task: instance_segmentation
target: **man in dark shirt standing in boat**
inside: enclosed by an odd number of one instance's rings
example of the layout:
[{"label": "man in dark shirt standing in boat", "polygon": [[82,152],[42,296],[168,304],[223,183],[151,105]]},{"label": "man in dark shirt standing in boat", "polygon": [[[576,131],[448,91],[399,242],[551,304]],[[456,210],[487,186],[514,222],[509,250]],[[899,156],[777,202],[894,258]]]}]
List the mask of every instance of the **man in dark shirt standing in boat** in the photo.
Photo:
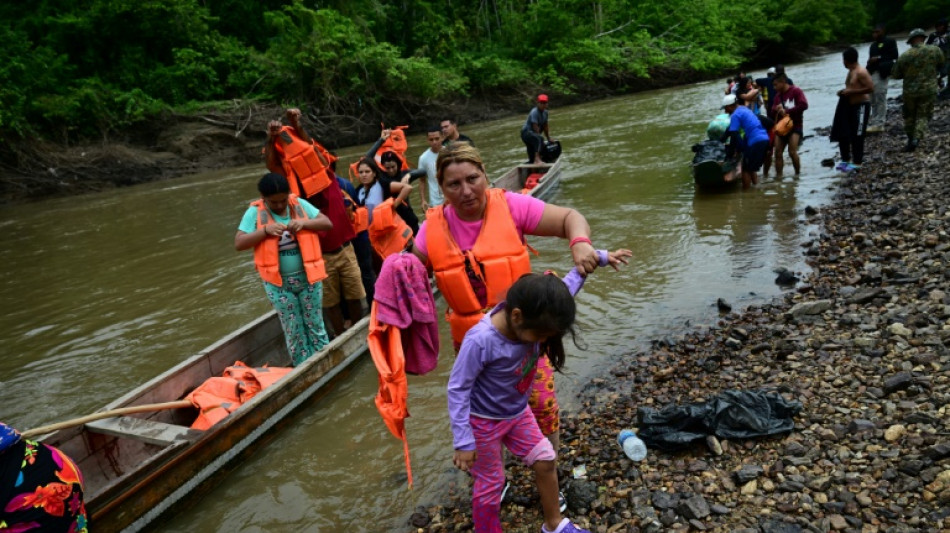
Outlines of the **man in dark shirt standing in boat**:
[{"label": "man in dark shirt standing in boat", "polygon": [[440,127],[443,137],[442,145],[445,146],[453,142],[466,142],[475,147],[475,144],[471,138],[463,134],[458,131],[457,122],[456,118],[445,118],[440,123]]},{"label": "man in dark shirt standing in boat", "polygon": [[543,162],[541,158],[541,152],[543,148],[544,139],[550,140],[548,125],[548,96],[545,94],[540,94],[537,98],[536,106],[530,111],[527,119],[521,130],[521,136],[522,140],[526,146],[528,157],[528,164],[540,164]]},{"label": "man in dark shirt standing in boat", "polygon": [[866,132],[871,133],[883,132],[886,120],[888,79],[892,69],[898,57],[898,50],[895,40],[886,36],[886,25],[878,24],[872,31],[873,41],[870,46],[867,64],[867,70],[870,74],[874,88],[871,104],[872,108],[870,122]]}]

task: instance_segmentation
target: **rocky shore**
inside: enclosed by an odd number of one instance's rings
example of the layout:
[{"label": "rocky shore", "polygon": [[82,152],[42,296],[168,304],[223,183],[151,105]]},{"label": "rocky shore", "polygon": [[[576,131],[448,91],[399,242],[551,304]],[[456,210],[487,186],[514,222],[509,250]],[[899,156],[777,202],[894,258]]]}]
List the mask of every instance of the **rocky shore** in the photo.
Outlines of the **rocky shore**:
[{"label": "rocky shore", "polygon": [[[950,234],[950,103],[939,103],[929,137],[916,153],[905,154],[899,108],[892,108],[888,132],[869,138],[865,168],[839,180],[834,204],[821,210],[805,206],[800,217],[812,228],[802,248],[813,271],[774,302],[730,313],[726,304],[717,326],[668,336],[644,352],[630,354],[606,376],[594,380],[580,397],[578,413],[563,413],[559,468],[560,480],[570,506],[566,516],[597,533],[674,531],[791,532],[950,532]],[[638,410],[705,401],[725,390],[770,390],[802,405],[792,432],[780,436],[742,440],[706,440],[676,454],[653,450],[637,464],[627,459],[615,440],[620,429],[638,426]],[[542,520],[533,477],[521,466],[507,469],[514,488],[501,509],[505,532],[538,531]],[[464,483],[455,487],[441,504],[419,509],[408,522],[422,533],[471,530],[469,486]]]}]

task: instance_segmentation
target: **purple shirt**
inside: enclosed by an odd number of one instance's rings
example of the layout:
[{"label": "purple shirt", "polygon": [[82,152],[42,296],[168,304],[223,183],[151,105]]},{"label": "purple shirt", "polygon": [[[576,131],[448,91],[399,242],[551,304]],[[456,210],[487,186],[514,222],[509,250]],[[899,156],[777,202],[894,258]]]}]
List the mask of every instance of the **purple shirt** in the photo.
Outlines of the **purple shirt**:
[{"label": "purple shirt", "polygon": [[[491,419],[512,419],[519,415],[527,406],[530,389],[522,391],[518,386],[523,378],[524,368],[538,349],[538,344],[515,341],[507,338],[492,325],[491,316],[504,309],[505,303],[501,302],[467,332],[464,338],[448,382],[448,403],[450,419],[454,437],[454,450],[475,450],[475,442],[470,424],[470,416]],[[576,295],[586,280],[574,267],[563,279],[572,295]],[[608,253],[603,250],[597,250],[600,266],[608,265]]]}]

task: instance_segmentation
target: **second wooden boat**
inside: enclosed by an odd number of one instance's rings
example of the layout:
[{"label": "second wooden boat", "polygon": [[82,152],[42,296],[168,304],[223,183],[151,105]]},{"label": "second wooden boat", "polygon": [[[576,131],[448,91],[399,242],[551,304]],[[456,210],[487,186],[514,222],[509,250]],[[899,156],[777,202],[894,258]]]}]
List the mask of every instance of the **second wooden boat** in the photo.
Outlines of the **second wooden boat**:
[{"label": "second wooden boat", "polygon": [[516,192],[523,192],[530,180],[538,179],[529,192],[532,196],[544,200],[549,199],[560,180],[563,157],[559,157],[554,163],[528,164],[519,164],[509,170],[492,182],[492,187],[503,188]]}]

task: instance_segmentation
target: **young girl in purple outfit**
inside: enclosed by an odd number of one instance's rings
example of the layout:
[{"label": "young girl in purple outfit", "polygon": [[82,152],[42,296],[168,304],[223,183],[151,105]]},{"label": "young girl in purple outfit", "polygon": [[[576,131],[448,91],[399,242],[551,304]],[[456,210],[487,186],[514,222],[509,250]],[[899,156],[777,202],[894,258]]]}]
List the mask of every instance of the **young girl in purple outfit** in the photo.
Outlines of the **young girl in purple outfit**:
[{"label": "young girl in purple outfit", "polygon": [[[560,533],[583,532],[562,516],[559,509],[556,452],[548,439],[544,437],[527,403],[538,359],[546,355],[556,371],[563,365],[565,356],[562,337],[573,330],[576,308],[573,298],[586,280],[575,268],[562,280],[552,275],[525,274],[508,290],[505,302],[500,303],[465,335],[448,383],[448,403],[454,438],[454,465],[473,476],[473,520],[475,533],[497,533],[502,531],[499,511],[505,479],[501,443],[534,470],[544,517],[541,533]],[[622,249],[614,252],[598,251],[600,266],[610,265],[616,269],[633,253]]]}]

